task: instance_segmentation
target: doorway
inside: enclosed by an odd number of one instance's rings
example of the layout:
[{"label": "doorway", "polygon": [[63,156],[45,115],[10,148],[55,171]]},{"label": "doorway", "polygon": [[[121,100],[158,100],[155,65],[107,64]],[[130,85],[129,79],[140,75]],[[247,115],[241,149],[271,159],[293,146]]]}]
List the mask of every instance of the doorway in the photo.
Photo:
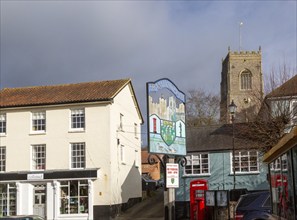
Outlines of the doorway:
[{"label": "doorway", "polygon": [[34,215],[38,215],[45,218],[46,216],[46,186],[45,184],[41,184],[39,185],[34,185],[34,198],[33,209],[33,213]]}]

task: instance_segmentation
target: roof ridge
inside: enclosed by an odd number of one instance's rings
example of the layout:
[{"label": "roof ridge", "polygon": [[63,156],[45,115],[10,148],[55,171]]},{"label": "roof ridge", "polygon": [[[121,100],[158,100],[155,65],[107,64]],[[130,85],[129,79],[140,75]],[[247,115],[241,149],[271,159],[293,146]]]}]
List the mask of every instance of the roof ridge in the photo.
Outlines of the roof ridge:
[{"label": "roof ridge", "polygon": [[80,82],[74,83],[67,83],[61,84],[43,85],[29,86],[21,87],[17,87],[11,88],[7,87],[0,90],[0,91],[9,90],[29,89],[41,88],[58,87],[63,87],[75,85],[89,84],[100,83],[112,82],[123,81],[127,81],[127,82],[131,81],[131,78],[124,78],[122,79],[109,80],[95,81]]}]

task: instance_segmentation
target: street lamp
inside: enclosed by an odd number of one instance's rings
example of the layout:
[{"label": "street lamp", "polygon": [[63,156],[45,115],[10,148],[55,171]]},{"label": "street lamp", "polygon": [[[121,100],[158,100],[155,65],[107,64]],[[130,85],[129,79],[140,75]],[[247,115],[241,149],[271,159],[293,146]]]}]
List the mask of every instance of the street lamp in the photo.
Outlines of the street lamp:
[{"label": "street lamp", "polygon": [[231,116],[232,128],[232,152],[233,158],[232,156],[233,170],[233,188],[235,191],[235,148],[234,139],[235,141],[234,134],[234,125],[235,115],[237,107],[234,102],[233,99],[231,103],[229,106],[229,111]]}]

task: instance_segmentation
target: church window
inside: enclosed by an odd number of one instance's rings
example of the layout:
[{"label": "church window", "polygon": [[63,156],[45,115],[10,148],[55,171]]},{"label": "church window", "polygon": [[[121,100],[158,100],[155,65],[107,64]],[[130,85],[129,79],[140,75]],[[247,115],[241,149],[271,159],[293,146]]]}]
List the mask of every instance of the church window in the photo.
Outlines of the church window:
[{"label": "church window", "polygon": [[252,89],[252,75],[250,71],[246,70],[244,70],[241,74],[241,89],[243,90],[247,90]]}]

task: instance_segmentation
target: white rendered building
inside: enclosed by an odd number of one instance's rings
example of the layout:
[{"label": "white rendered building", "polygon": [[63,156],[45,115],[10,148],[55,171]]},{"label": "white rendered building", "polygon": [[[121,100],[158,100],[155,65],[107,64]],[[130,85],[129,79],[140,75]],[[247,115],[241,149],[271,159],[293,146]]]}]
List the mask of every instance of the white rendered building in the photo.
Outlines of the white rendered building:
[{"label": "white rendered building", "polygon": [[143,120],[130,79],[117,80],[74,84],[1,89],[0,95],[0,217],[8,215],[39,214],[49,220],[56,219],[66,220],[71,219],[81,220],[88,219],[107,219],[141,199],[141,138],[140,133]]}]

